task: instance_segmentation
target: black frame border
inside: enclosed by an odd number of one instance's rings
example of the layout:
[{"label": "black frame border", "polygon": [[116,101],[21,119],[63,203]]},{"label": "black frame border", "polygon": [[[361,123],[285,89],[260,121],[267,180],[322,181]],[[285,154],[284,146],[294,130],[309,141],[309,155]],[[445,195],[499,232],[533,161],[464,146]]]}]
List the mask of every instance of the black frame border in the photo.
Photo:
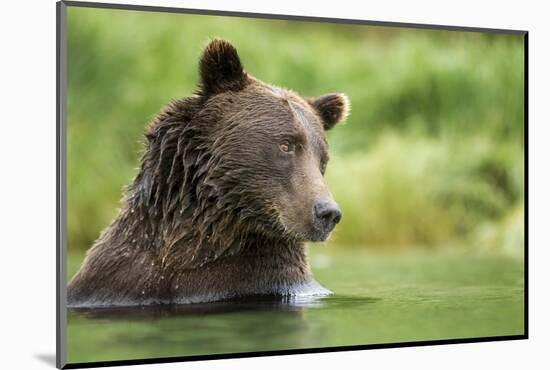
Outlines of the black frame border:
[{"label": "black frame border", "polygon": [[[140,5],[74,1],[63,1],[56,2],[56,132],[56,284],[56,367],[60,369],[71,369],[197,361],[299,354],[351,351],[375,349],[413,347],[437,345],[476,343],[529,339],[529,321],[528,282],[529,278],[528,261],[529,240],[528,208],[528,141],[529,136],[528,113],[529,109],[528,90],[528,40],[529,32],[525,30],[504,29],[443,25],[334,18],[213,10]],[[525,231],[524,260],[524,334],[514,335],[402,342],[296,349],[200,355],[73,363],[66,363],[66,331],[67,327],[66,304],[66,150],[66,83],[67,74],[66,51],[66,27],[67,7],[92,8],[187,14],[249,18],[303,21],[422,29],[524,35],[524,199],[524,227]]]}]

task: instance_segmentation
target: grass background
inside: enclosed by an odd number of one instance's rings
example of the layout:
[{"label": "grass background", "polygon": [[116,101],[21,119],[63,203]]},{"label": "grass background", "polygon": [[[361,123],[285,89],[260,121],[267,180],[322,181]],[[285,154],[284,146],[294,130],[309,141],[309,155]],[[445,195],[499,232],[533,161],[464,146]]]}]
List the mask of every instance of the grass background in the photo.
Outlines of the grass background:
[{"label": "grass background", "polygon": [[448,246],[482,252],[521,256],[524,248],[524,81],[523,37],[518,35],[490,34],[304,22],[77,8],[68,8],[68,251],[83,252],[116,215],[122,191],[135,175],[142,147],[144,127],[170,99],[194,94],[198,77],[197,62],[202,49],[213,36],[227,39],[237,47],[246,70],[261,80],[312,96],[332,92],[344,92],[350,97],[352,108],[348,123],[330,132],[331,157],[326,178],[343,211],[343,219],[328,244],[341,248],[400,250],[416,247],[433,248]]}]

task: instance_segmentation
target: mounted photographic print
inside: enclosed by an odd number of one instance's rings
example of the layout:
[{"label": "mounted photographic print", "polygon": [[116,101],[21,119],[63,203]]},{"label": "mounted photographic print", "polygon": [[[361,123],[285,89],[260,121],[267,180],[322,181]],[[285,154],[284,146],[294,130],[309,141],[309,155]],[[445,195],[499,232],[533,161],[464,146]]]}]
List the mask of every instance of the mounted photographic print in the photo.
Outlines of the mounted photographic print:
[{"label": "mounted photographic print", "polygon": [[57,364],[60,368],[164,362],[527,338],[526,191],[526,32],[228,12],[61,1],[58,5],[58,344]]}]

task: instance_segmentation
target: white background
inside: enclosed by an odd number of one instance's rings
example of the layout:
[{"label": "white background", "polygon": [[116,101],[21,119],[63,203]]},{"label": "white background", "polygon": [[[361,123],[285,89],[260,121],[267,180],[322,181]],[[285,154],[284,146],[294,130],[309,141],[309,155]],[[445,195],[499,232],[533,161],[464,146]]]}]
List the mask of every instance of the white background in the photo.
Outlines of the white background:
[{"label": "white background", "polygon": [[[55,2],[51,0],[2,2],[0,29],[1,100],[0,129],[0,221],[1,322],[0,367],[11,369],[53,368],[54,364],[55,344],[55,48]],[[549,255],[548,218],[550,179],[548,174],[550,150],[549,119],[550,96],[548,92],[550,60],[549,14],[544,1],[438,1],[377,1],[370,4],[362,1],[300,1],[295,0],[259,1],[248,0],[158,1],[126,1],[138,4],[359,19],[529,30],[529,113],[529,187],[530,339],[521,341],[424,347],[241,359],[126,367],[133,369],[234,369],[325,368],[334,369],[395,368],[399,367],[429,369],[498,368],[548,368],[549,332]]]}]

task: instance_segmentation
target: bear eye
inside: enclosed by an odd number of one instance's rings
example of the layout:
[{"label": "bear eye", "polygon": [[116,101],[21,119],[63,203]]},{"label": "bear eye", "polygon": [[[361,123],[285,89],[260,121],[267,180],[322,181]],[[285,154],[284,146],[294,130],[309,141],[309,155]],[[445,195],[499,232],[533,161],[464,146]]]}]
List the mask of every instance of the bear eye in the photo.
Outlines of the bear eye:
[{"label": "bear eye", "polygon": [[285,141],[281,143],[280,146],[279,145],[281,151],[285,153],[290,153],[293,151],[293,147],[292,144],[287,141]]}]

